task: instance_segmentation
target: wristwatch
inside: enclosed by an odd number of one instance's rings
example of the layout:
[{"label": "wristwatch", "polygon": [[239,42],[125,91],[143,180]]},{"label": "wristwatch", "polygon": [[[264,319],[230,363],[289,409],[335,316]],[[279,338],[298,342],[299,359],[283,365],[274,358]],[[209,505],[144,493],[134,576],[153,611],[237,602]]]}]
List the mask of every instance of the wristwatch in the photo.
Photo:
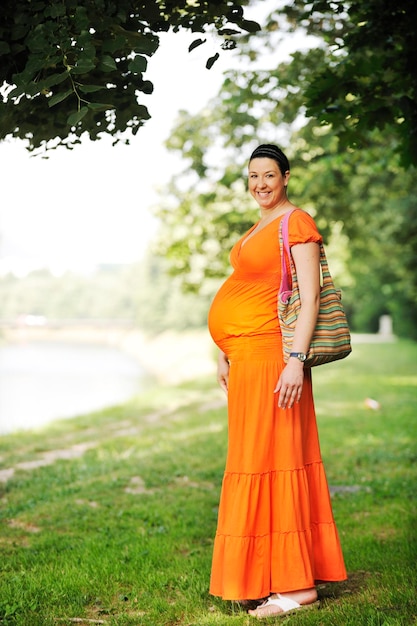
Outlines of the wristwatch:
[{"label": "wristwatch", "polygon": [[294,357],[298,359],[299,361],[304,362],[306,361],[307,357],[308,356],[304,353],[300,352],[291,352],[289,356],[290,357]]}]

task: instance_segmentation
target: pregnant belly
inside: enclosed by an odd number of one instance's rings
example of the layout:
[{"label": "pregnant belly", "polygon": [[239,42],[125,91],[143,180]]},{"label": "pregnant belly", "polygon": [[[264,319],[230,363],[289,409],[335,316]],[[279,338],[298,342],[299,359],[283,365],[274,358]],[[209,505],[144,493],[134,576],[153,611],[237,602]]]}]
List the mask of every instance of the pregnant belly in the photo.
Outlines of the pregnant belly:
[{"label": "pregnant belly", "polygon": [[214,299],[209,312],[208,319],[209,330],[214,340],[217,344],[227,337],[249,336],[261,333],[277,332],[278,328],[277,311],[277,289],[275,284],[246,282],[228,279],[220,289]]}]

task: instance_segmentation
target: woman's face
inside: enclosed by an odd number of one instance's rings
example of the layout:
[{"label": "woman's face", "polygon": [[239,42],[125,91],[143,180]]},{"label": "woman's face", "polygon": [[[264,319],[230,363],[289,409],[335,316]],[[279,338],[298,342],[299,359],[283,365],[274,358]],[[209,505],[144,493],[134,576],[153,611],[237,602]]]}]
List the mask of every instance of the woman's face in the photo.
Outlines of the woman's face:
[{"label": "woman's face", "polygon": [[251,160],[249,164],[248,181],[249,191],[261,208],[268,209],[273,209],[286,198],[286,192],[285,187],[288,182],[290,174],[288,170],[284,176],[280,170],[277,162],[273,159],[262,157],[258,157]]}]

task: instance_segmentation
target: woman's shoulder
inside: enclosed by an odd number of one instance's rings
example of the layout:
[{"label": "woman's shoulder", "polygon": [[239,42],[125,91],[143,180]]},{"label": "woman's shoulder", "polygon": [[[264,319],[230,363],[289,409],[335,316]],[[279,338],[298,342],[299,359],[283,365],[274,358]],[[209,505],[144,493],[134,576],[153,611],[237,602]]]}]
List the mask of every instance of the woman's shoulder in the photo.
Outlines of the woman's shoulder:
[{"label": "woman's shoulder", "polygon": [[307,211],[297,206],[293,205],[291,210],[290,221],[297,223],[299,222],[306,223],[310,224],[315,226],[315,221],[311,214]]},{"label": "woman's shoulder", "polygon": [[289,235],[290,245],[294,245],[297,243],[321,242],[322,238],[319,232],[314,219],[307,211],[298,207],[294,207],[289,219]]}]

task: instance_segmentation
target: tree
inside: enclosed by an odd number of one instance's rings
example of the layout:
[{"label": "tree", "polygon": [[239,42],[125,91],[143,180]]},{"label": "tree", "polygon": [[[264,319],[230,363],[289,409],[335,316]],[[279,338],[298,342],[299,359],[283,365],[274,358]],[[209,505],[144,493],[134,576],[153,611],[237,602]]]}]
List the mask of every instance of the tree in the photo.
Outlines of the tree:
[{"label": "tree", "polygon": [[200,327],[205,324],[211,293],[197,295],[189,293],[184,294],[181,288],[179,278],[174,279],[167,274],[165,260],[156,256],[149,251],[140,263],[125,266],[105,265],[97,268],[93,274],[87,276],[69,272],[60,277],[54,276],[47,270],[36,270],[19,279],[11,274],[0,277],[1,319],[15,322],[28,315],[42,316],[52,323],[78,319],[89,320],[112,320],[116,322],[134,324],[149,335],[168,330],[181,330]]},{"label": "tree", "polygon": [[[319,35],[325,42],[329,53],[324,63],[311,73],[304,93],[308,116],[312,116],[324,124],[332,124],[342,146],[363,147],[367,145],[368,130],[376,128],[387,131],[397,139],[397,146],[403,166],[417,165],[417,74],[415,60],[415,40],[417,32],[417,4],[412,0],[397,0],[391,3],[380,0],[295,0],[283,10],[294,29],[302,25],[310,34]],[[271,25],[277,22],[272,18]]]},{"label": "tree", "polygon": [[239,73],[229,71],[217,98],[196,117],[183,112],[167,144],[170,149],[179,151],[186,160],[183,176],[176,175],[164,197],[171,196],[158,210],[163,226],[160,239],[160,252],[169,258],[172,272],[181,276],[187,287],[197,290],[215,277],[224,277],[229,270],[228,253],[235,240],[259,217],[257,209],[245,190],[245,171],[248,156],[257,143],[270,142],[280,143],[290,157],[292,173],[289,189],[291,200],[310,211],[315,217],[330,254],[330,265],[338,285],[344,288],[344,301],[355,330],[377,331],[379,315],[386,313],[393,315],[395,332],[416,338],[416,330],[412,320],[417,314],[417,286],[415,268],[417,253],[417,199],[415,189],[415,169],[402,170],[396,153],[397,139],[393,131],[368,130],[365,147],[355,150],[343,147],[331,125],[318,125],[314,119],[303,119],[303,86],[326,62],[326,49],[320,47],[305,53],[297,52],[289,62],[271,70],[250,70]]},{"label": "tree", "polygon": [[[54,148],[58,142],[72,147],[83,133],[88,133],[90,139],[95,140],[104,132],[114,136],[116,143],[127,129],[134,135],[150,116],[147,108],[138,101],[139,93],[152,93],[153,83],[144,77],[147,67],[147,58],[154,54],[159,44],[158,34],[164,31],[186,29],[194,33],[203,33],[208,29],[215,29],[224,43],[219,47],[226,49],[235,48],[235,37],[243,32],[256,32],[259,28],[257,23],[244,19],[243,8],[249,0],[202,0],[195,2],[188,0],[93,0],[85,3],[74,0],[2,0],[0,7],[0,82],[3,98],[0,102],[0,139],[11,136],[27,140],[31,151],[43,145]],[[206,40],[197,37],[190,46],[190,51]],[[218,52],[206,62],[209,69],[219,56]]]}]

